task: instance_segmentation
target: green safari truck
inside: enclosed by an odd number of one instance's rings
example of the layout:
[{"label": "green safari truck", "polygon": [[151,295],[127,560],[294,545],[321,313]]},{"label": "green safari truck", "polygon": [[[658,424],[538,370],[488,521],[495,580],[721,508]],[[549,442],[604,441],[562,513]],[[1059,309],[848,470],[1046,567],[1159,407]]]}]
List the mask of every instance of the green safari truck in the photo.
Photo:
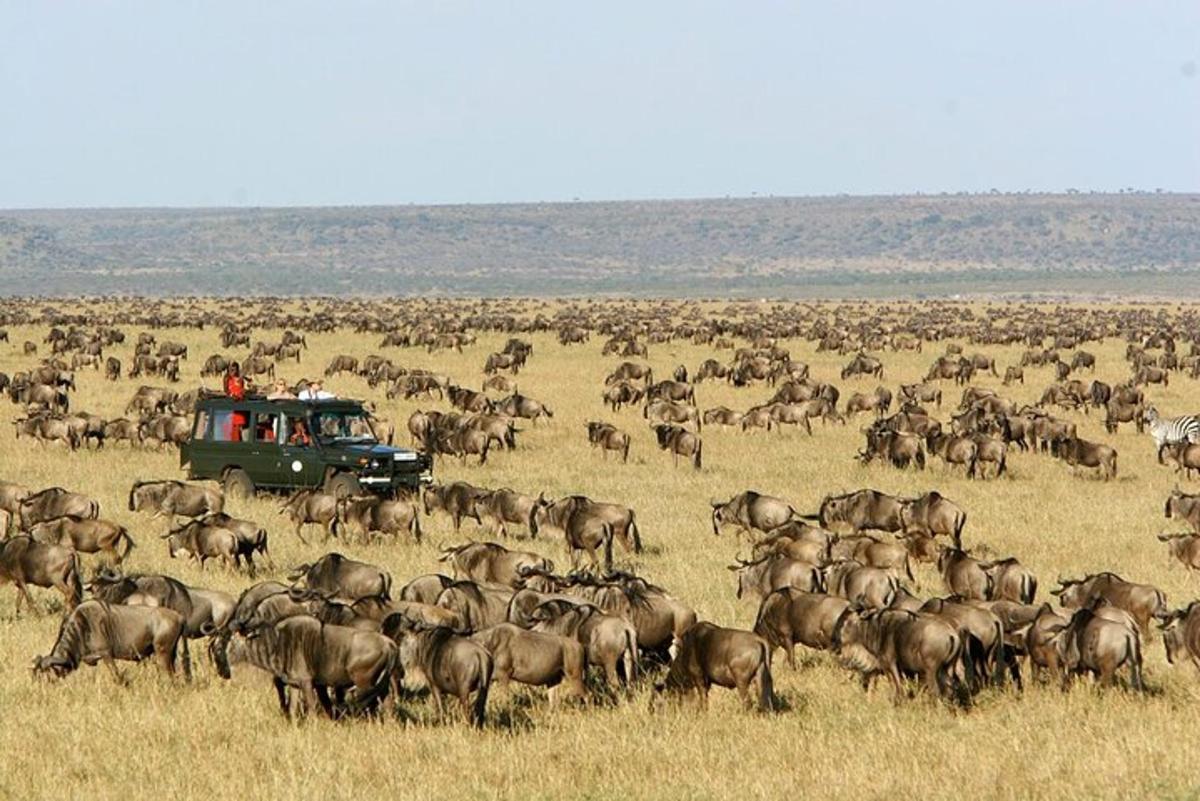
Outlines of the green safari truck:
[{"label": "green safari truck", "polygon": [[380,444],[372,428],[369,415],[359,401],[344,399],[305,401],[293,399],[274,400],[252,397],[240,400],[218,395],[197,402],[190,438],[180,446],[181,463],[190,478],[221,481],[227,494],[250,496],[260,489],[279,491],[320,488],[332,493],[355,495],[367,491],[391,496],[399,490],[414,490],[432,481],[431,460],[426,454]]}]

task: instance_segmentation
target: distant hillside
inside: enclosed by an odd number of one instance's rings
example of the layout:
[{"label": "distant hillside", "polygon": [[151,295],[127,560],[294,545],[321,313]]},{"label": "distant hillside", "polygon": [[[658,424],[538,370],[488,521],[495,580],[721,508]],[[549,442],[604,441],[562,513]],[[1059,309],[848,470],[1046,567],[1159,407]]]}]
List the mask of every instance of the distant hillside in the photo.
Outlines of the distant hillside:
[{"label": "distant hillside", "polygon": [[1132,194],[1109,194],[790,198],[502,205],[170,210],[164,209],[0,211],[0,292],[55,294],[129,292],[152,294],[536,294],[629,293],[675,295],[828,295],[940,293],[971,291],[1100,291],[1111,289],[1200,293],[1200,195]]}]

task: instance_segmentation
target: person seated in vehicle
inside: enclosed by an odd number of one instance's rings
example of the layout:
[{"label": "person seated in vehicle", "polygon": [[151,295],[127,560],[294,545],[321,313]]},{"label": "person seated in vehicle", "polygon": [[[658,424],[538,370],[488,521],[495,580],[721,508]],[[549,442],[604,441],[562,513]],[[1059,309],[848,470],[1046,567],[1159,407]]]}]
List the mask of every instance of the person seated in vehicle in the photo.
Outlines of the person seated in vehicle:
[{"label": "person seated in vehicle", "polygon": [[291,422],[291,431],[288,438],[288,444],[298,446],[307,446],[311,445],[311,438],[304,420],[294,418]]},{"label": "person seated in vehicle", "polygon": [[308,386],[298,394],[298,399],[308,401],[330,399],[337,397],[332,393],[328,392],[323,389],[323,379],[316,378],[309,382]]},{"label": "person seated in vehicle", "polygon": [[276,378],[273,383],[271,392],[266,396],[267,400],[295,399],[296,395],[289,390],[287,383],[283,378]]}]

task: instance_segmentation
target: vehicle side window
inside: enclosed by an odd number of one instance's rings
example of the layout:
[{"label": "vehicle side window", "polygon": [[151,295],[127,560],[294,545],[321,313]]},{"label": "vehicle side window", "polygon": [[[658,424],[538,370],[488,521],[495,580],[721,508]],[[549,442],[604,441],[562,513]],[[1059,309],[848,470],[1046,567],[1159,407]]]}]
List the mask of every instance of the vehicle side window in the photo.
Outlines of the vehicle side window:
[{"label": "vehicle side window", "polygon": [[209,416],[207,411],[202,410],[197,412],[194,430],[193,431],[193,437],[197,439],[208,439],[211,435],[209,431]]},{"label": "vehicle side window", "polygon": [[240,410],[214,411],[210,440],[221,442],[234,442],[251,441],[251,431],[248,426],[250,415],[249,411]]},{"label": "vehicle side window", "polygon": [[280,415],[271,413],[273,414],[256,414],[254,436],[255,441],[266,443],[275,443],[277,440],[277,434],[280,417]]},{"label": "vehicle side window", "polygon": [[232,419],[232,413],[229,411],[220,410],[214,412],[211,426],[208,430],[206,438],[212,441],[231,441]]}]

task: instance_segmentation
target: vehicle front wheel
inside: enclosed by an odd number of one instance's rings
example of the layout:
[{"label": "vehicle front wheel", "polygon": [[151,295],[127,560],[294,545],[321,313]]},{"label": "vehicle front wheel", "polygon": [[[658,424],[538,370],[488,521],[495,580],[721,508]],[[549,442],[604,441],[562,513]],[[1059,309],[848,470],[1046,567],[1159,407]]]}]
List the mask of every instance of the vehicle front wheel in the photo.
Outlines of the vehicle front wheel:
[{"label": "vehicle front wheel", "polygon": [[256,490],[252,480],[246,472],[239,468],[233,468],[226,473],[224,481],[224,490],[227,497],[237,498],[241,500],[246,500],[255,497]]},{"label": "vehicle front wheel", "polygon": [[340,498],[354,497],[362,493],[362,488],[357,478],[353,474],[345,473],[340,473],[332,476],[326,481],[325,492]]}]

